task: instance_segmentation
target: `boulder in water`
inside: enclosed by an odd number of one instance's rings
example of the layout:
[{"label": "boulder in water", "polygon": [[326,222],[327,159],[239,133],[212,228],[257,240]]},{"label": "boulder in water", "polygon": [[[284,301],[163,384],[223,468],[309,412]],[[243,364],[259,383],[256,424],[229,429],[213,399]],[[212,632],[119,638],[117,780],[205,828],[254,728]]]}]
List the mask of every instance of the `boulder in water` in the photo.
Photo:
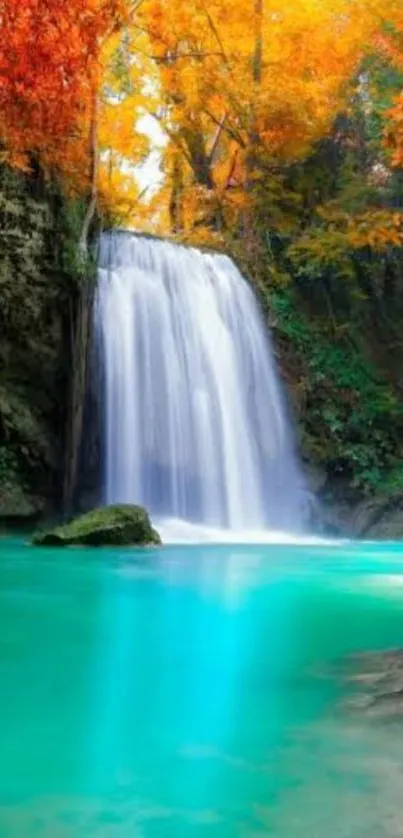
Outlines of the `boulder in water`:
[{"label": "boulder in water", "polygon": [[80,516],[68,523],[49,531],[39,532],[33,535],[32,544],[43,546],[64,546],[75,545],[98,546],[115,546],[134,545],[145,546],[162,544],[159,534],[153,529],[147,512],[143,507],[134,505],[114,505],[95,509]]}]

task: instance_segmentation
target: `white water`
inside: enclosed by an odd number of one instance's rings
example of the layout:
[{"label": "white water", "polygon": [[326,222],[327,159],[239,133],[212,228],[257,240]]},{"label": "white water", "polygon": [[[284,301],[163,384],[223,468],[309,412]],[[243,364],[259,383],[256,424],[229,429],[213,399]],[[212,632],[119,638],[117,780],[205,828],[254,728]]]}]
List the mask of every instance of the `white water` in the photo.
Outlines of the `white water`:
[{"label": "white water", "polygon": [[218,532],[221,528],[253,534],[266,529],[298,532],[301,528],[304,489],[280,390],[274,357],[255,297],[233,262],[226,256],[209,254],[157,240],[120,232],[102,236],[96,314],[104,387],[105,502],[136,502],[146,505],[154,518],[172,518],[204,526]]},{"label": "white water", "polygon": [[334,539],[324,538],[310,534],[303,535],[292,532],[277,531],[273,529],[252,530],[248,529],[243,530],[213,527],[203,524],[196,524],[180,519],[169,518],[165,519],[155,519],[154,524],[161,537],[163,544],[176,545],[188,545],[204,543],[208,543],[212,545],[221,544],[252,545],[267,544],[278,545],[297,544],[303,546],[342,544],[341,539]]}]

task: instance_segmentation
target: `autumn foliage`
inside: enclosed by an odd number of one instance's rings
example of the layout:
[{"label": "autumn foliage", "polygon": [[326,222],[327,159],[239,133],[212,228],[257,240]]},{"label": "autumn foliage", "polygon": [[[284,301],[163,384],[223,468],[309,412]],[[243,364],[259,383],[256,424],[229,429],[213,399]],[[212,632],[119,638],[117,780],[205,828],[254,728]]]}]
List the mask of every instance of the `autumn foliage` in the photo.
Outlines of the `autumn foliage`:
[{"label": "autumn foliage", "polygon": [[120,0],[69,0],[62,4],[57,0],[2,0],[0,7],[1,36],[0,41],[0,135],[3,158],[17,166],[29,165],[29,157],[35,156],[45,166],[69,170],[70,163],[75,159],[85,166],[83,145],[85,141],[92,86],[100,84],[100,51],[103,40],[119,24],[125,11]]},{"label": "autumn foliage", "polygon": [[[89,189],[91,130],[96,121],[97,174],[100,206],[133,224],[146,215],[154,225],[179,232],[219,231],[229,226],[250,227],[250,208],[278,197],[287,168],[310,155],[316,144],[329,135],[339,113],[348,112],[365,57],[377,53],[403,72],[403,15],[400,1],[392,0],[386,11],[379,0],[230,0],[68,0],[3,0],[0,6],[0,138],[2,160],[27,169],[35,159],[44,170],[60,172],[68,189]],[[152,117],[165,139],[158,153],[162,176],[156,189],[143,192],[136,181],[136,168],[150,152],[150,137],[141,130],[141,117]],[[384,127],[384,148],[390,150],[390,164],[397,166],[403,162],[403,88],[394,94]]]}]

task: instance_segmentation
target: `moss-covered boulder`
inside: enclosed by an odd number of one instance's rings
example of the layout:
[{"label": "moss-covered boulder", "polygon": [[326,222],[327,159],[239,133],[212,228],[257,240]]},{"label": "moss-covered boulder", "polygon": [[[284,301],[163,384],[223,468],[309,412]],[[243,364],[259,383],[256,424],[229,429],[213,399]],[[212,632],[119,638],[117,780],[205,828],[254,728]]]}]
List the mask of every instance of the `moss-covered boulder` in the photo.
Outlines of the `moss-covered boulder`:
[{"label": "moss-covered boulder", "polygon": [[58,527],[50,531],[38,532],[34,535],[32,541],[33,545],[50,546],[63,546],[76,545],[99,546],[107,545],[111,546],[136,545],[143,546],[160,544],[161,540],[157,532],[153,529],[147,512],[144,508],[134,505],[119,505],[98,508],[78,517],[67,524]]}]

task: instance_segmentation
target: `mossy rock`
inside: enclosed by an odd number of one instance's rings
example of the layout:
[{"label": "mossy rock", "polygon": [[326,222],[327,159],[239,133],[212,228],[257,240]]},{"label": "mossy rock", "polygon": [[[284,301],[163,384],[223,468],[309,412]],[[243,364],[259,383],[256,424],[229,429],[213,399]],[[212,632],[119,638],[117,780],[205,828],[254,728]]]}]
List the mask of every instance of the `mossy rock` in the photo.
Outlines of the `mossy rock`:
[{"label": "mossy rock", "polygon": [[32,540],[33,545],[48,546],[63,546],[76,545],[99,546],[114,546],[135,545],[144,546],[161,544],[160,536],[152,527],[147,511],[142,507],[134,505],[118,505],[98,508],[78,517],[67,524],[48,531],[35,533]]},{"label": "mossy rock", "polygon": [[9,522],[32,521],[41,517],[45,507],[45,500],[28,486],[20,470],[17,456],[13,450],[0,447],[0,523]]}]

